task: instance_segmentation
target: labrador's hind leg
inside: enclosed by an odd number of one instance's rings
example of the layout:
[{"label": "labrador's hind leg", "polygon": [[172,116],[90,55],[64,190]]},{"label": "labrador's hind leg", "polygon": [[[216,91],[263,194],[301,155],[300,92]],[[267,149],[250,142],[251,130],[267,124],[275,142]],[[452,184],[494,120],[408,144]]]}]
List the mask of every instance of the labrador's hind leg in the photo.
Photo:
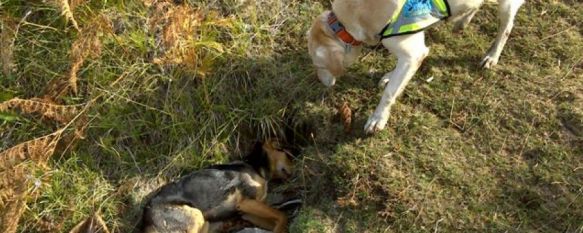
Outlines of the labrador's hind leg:
[{"label": "labrador's hind leg", "polygon": [[473,8],[475,9],[471,9],[460,18],[455,20],[454,23],[453,32],[455,33],[459,33],[464,30],[471,21],[472,19],[479,10],[479,8]]}]

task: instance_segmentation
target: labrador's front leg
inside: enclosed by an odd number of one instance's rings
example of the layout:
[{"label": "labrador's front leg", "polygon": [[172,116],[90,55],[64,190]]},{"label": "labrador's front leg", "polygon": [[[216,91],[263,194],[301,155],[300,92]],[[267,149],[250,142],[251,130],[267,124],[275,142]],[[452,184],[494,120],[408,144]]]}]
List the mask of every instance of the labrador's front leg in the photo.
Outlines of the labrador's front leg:
[{"label": "labrador's front leg", "polygon": [[371,134],[384,129],[388,120],[390,113],[390,109],[409,81],[412,78],[424,59],[430,50],[425,45],[423,31],[415,34],[393,37],[383,40],[383,45],[392,53],[396,55],[398,59],[397,64],[395,69],[382,77],[381,84],[388,82],[384,89],[381,100],[374,112],[369,118],[364,128],[365,132]]}]

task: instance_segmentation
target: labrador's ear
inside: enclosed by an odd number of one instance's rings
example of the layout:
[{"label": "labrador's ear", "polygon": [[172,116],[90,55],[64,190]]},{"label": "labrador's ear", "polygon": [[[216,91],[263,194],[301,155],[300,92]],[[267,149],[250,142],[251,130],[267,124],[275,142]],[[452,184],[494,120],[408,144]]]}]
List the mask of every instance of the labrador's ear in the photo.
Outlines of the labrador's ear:
[{"label": "labrador's ear", "polygon": [[328,59],[328,68],[330,72],[334,77],[338,77],[343,75],[345,72],[344,62],[345,56],[342,52],[335,51],[331,51],[329,54]]}]

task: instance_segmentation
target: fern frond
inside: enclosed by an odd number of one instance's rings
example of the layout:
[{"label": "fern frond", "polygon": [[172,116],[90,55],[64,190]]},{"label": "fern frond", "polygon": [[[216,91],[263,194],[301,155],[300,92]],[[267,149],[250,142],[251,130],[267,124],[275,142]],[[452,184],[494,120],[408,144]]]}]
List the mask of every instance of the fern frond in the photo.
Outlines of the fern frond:
[{"label": "fern frond", "polygon": [[24,142],[5,150],[0,153],[0,169],[5,169],[10,168],[23,161],[29,159],[39,164],[45,164],[46,162],[53,154],[64,129],[61,129],[53,133],[37,138]]},{"label": "fern frond", "polygon": [[79,111],[78,105],[61,105],[43,102],[41,99],[26,99],[14,98],[7,101],[0,103],[0,111],[14,110],[17,109],[21,112],[27,114],[38,114],[45,118],[46,118],[62,123],[67,123],[77,115]]}]

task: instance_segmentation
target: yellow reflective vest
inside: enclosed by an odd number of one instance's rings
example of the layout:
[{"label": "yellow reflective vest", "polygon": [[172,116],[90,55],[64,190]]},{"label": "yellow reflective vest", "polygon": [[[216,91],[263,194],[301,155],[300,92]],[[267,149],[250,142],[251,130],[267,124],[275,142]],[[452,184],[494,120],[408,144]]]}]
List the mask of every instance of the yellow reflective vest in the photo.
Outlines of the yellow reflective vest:
[{"label": "yellow reflective vest", "polygon": [[399,35],[415,33],[420,31],[450,16],[451,14],[447,0],[399,0],[399,7],[380,34],[383,39],[386,38]]}]

